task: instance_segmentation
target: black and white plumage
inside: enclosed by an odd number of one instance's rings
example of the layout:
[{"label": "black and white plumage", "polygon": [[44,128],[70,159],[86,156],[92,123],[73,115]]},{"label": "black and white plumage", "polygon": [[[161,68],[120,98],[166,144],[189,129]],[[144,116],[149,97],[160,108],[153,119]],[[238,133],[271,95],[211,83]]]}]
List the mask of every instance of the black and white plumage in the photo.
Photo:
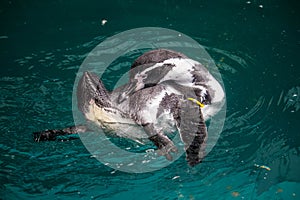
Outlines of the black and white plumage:
[{"label": "black and white plumage", "polygon": [[[132,65],[129,83],[111,92],[107,91],[99,78],[94,74],[86,71],[79,82],[77,91],[78,105],[79,110],[83,113],[86,119],[107,130],[111,130],[118,136],[136,140],[147,138],[157,147],[160,153],[170,160],[172,159],[171,153],[177,151],[176,147],[166,134],[169,132],[179,131],[181,139],[185,146],[186,156],[189,164],[193,166],[200,162],[203,158],[205,153],[205,142],[207,138],[207,132],[205,120],[212,116],[221,109],[224,102],[224,91],[220,85],[208,71],[204,66],[180,53],[170,50],[160,49],[145,53],[137,59]],[[187,99],[192,98],[205,105],[202,109],[195,103]],[[43,131],[35,134],[35,137],[43,137]]]},{"label": "black and white plumage", "polygon": [[171,82],[194,91],[199,101],[207,105],[214,104],[209,109],[205,108],[204,117],[207,118],[213,116],[223,104],[225,95],[222,87],[218,82],[201,63],[191,59],[180,53],[173,51],[164,49],[160,49],[145,53],[141,56],[133,63],[130,75],[130,81],[120,95],[118,101],[121,102],[132,95],[134,93],[140,90],[158,85],[163,83],[167,84]]}]

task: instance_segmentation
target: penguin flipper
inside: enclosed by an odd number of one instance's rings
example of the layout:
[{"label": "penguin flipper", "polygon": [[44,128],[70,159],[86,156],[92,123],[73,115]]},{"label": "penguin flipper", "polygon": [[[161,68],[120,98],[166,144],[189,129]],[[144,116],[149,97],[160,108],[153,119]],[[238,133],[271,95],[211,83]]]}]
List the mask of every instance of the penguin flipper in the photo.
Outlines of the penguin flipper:
[{"label": "penguin flipper", "polygon": [[180,127],[179,131],[180,133],[181,139],[184,144],[185,149],[186,153],[186,158],[189,165],[193,167],[202,161],[205,155],[205,150],[207,134],[207,129],[200,106],[191,101],[184,101],[181,106]]}]

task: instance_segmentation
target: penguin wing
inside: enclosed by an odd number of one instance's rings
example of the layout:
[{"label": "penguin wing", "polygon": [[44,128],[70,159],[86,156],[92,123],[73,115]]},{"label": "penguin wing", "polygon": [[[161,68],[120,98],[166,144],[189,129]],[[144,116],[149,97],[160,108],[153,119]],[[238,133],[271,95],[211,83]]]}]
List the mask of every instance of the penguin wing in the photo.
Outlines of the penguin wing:
[{"label": "penguin wing", "polygon": [[186,100],[182,102],[180,116],[179,131],[181,139],[184,144],[184,146],[186,153],[186,157],[187,161],[190,166],[194,166],[202,161],[205,155],[205,150],[207,135],[207,129],[200,106],[195,103],[191,101]]}]

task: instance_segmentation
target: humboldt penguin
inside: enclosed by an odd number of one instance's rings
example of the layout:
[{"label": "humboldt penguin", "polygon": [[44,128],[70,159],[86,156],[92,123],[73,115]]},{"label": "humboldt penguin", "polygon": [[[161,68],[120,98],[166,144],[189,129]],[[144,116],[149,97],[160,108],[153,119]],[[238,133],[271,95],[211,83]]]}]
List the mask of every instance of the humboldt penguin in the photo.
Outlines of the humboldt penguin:
[{"label": "humboldt penguin", "polygon": [[[78,107],[88,121],[97,125],[96,127],[101,128],[117,136],[131,139],[137,141],[144,138],[148,138],[157,147],[159,154],[165,156],[168,160],[172,160],[172,153],[176,153],[177,149],[168,135],[172,132],[178,131],[186,152],[186,158],[189,165],[193,166],[201,162],[205,154],[205,144],[208,136],[205,121],[217,113],[224,104],[225,94],[222,87],[203,65],[196,61],[189,58],[181,53],[165,49],[158,49],[147,52],[135,60],[132,65],[129,74],[130,79],[128,83],[112,91],[107,90],[98,76],[94,73],[86,71],[82,75],[77,87],[77,97]],[[83,125],[66,128],[61,130],[47,130],[33,133],[35,141],[55,140],[57,136],[91,131],[88,126]]]}]

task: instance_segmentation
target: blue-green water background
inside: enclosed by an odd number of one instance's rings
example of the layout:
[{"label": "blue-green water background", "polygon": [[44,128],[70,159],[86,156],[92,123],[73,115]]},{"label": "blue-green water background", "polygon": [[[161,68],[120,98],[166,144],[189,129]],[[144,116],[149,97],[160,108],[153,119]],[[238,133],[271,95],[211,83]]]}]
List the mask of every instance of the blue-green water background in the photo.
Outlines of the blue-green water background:
[{"label": "blue-green water background", "polygon": [[[299,119],[300,97],[299,40],[300,26],[299,3],[295,1],[264,0],[242,1],[235,0],[225,1],[155,1],[151,3],[147,1],[69,1],[65,0],[41,1],[0,1],[0,54],[1,58],[0,97],[0,126],[1,136],[0,149],[1,153],[0,168],[0,199],[203,199],[300,199],[299,149],[300,145]],[[106,38],[119,32],[134,28],[151,26],[169,28],[185,33],[203,45],[215,61],[222,75],[227,95],[227,116],[223,132],[216,146],[199,166],[192,168],[188,167],[183,157],[167,167],[155,172],[142,174],[128,174],[110,169],[91,156],[80,141],[34,143],[32,139],[32,132],[49,128],[61,128],[73,124],[72,113],[72,90],[76,73],[87,54],[98,44]],[[269,166],[271,171],[253,166],[256,164]],[[103,26],[100,21],[104,18],[109,21]]]}]

